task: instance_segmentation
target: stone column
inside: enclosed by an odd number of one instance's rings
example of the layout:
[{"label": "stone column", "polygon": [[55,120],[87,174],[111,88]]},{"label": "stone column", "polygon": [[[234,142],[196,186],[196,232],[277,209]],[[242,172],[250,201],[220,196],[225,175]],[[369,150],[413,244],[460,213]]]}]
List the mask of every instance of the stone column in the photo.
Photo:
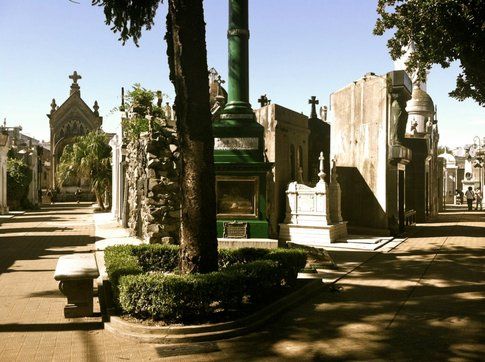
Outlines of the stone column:
[{"label": "stone column", "polygon": [[249,103],[249,66],[248,41],[249,37],[248,22],[248,0],[229,0],[229,27],[227,35],[228,37],[228,69],[229,73],[228,82],[228,102],[225,107],[221,116],[222,119],[241,120],[255,120],[253,112]]},{"label": "stone column", "polygon": [[119,138],[118,134],[115,134],[112,138],[109,143],[112,149],[112,188],[111,211],[112,215],[115,220],[119,220],[120,202],[120,191],[119,187],[120,173],[120,152],[121,154]]}]

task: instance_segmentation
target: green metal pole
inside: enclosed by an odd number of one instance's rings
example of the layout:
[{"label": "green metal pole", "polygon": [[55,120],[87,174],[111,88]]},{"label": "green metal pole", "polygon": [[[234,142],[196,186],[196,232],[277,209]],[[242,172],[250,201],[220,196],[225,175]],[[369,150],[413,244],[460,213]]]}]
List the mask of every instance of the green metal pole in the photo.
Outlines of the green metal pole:
[{"label": "green metal pole", "polygon": [[249,67],[248,42],[249,38],[248,21],[248,0],[229,0],[229,16],[228,43],[228,67],[229,71],[228,82],[228,102],[224,109],[221,119],[242,120],[254,120],[254,115],[249,102]]}]

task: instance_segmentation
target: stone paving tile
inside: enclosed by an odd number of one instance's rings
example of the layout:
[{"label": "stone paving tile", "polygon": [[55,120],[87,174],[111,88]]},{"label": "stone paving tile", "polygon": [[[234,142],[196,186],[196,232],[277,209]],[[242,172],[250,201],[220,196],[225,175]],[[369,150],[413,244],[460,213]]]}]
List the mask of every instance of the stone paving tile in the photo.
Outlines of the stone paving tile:
[{"label": "stone paving tile", "polygon": [[465,214],[458,212],[441,215],[438,222],[418,227],[413,236],[389,253],[362,254],[342,253],[335,255],[337,262],[351,265],[365,263],[339,281],[336,289],[325,289],[318,295],[285,314],[261,331],[231,340],[173,346],[142,344],[118,337],[101,328],[100,318],[65,319],[62,314],[65,301],[53,278],[57,258],[63,254],[91,251],[94,239],[91,209],[85,206],[69,205],[56,205],[45,210],[17,216],[0,224],[0,246],[2,253],[0,260],[0,361],[151,361],[155,360],[182,361],[379,360],[482,360],[485,352],[482,340],[484,315],[485,213]]}]

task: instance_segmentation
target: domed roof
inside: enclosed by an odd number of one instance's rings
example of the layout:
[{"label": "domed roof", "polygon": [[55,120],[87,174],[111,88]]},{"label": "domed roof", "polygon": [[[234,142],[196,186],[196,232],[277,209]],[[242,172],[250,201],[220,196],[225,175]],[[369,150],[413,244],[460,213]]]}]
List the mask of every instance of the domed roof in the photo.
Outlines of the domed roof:
[{"label": "domed roof", "polygon": [[456,162],[455,158],[452,154],[448,153],[445,150],[445,152],[437,156],[444,159],[445,159],[446,163],[447,166],[451,166],[456,164]]},{"label": "domed roof", "polygon": [[409,113],[416,113],[426,115],[430,115],[434,114],[434,104],[430,96],[416,84],[413,86],[412,97],[407,103],[406,111]]}]

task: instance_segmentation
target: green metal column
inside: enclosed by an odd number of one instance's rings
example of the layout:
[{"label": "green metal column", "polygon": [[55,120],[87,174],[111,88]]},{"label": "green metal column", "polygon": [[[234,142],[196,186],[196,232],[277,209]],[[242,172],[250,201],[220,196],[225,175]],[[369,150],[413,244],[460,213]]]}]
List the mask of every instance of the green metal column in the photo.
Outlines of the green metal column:
[{"label": "green metal column", "polygon": [[225,107],[220,119],[241,120],[254,120],[254,115],[249,102],[249,67],[248,42],[249,38],[248,21],[248,0],[229,0],[229,14],[228,43],[228,102]]}]

